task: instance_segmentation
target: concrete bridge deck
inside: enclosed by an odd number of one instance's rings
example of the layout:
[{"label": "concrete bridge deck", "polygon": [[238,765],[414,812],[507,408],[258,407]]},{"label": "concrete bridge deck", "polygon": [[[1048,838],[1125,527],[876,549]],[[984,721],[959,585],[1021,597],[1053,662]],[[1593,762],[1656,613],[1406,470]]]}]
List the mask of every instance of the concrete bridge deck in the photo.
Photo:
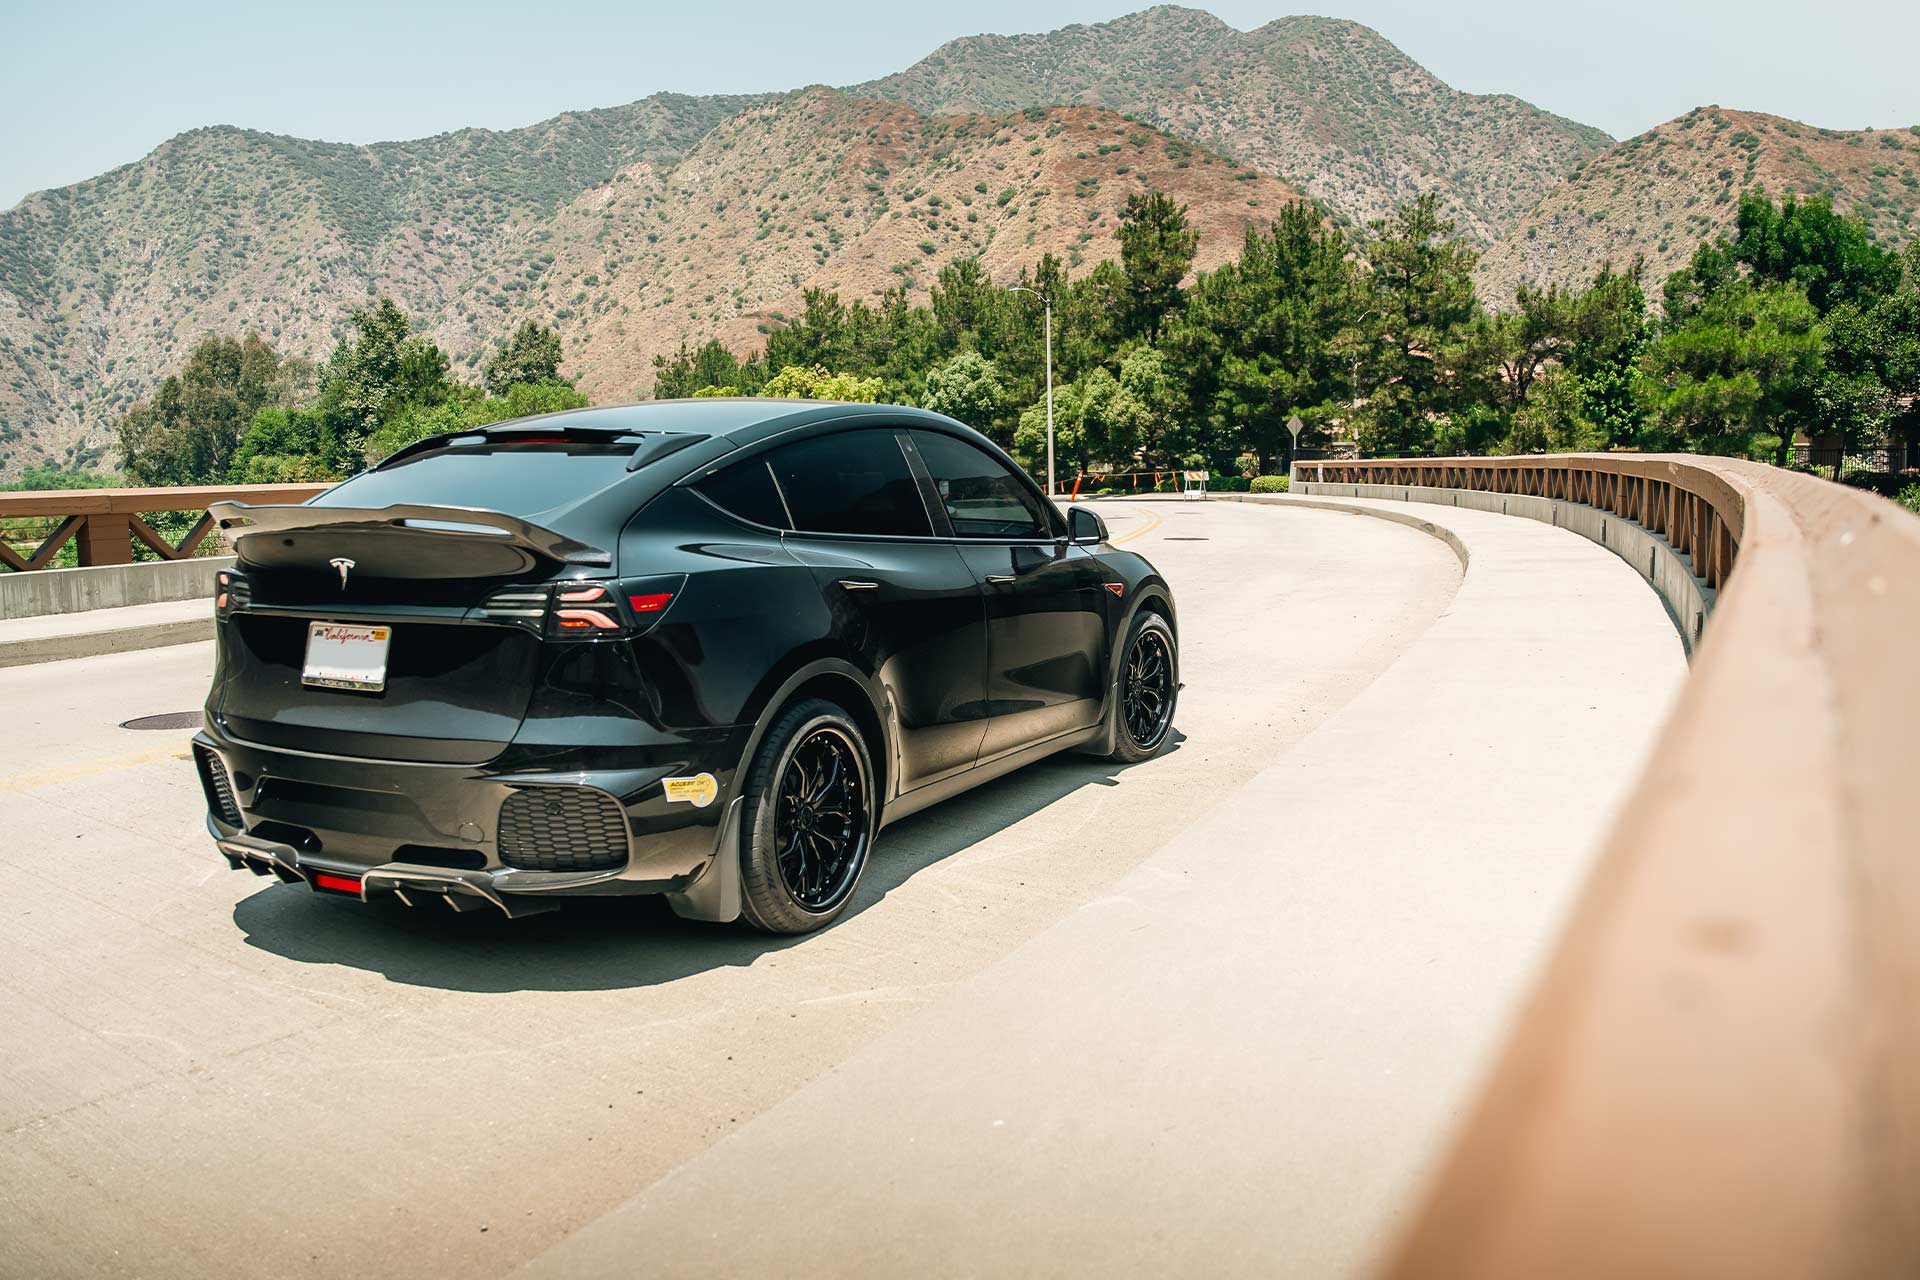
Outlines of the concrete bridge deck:
[{"label": "concrete bridge deck", "polygon": [[450,1271],[713,1273],[1224,1271],[1317,1275],[1361,1266],[1392,1229],[1471,1091],[1683,673],[1680,643],[1659,602],[1620,560],[1569,533],[1497,515],[1435,510],[1470,556],[1404,525],[1322,510],[1147,501],[1105,506],[1117,533],[1160,563],[1180,595],[1185,680],[1178,749],[1128,770],[1068,757],[1024,771],[889,830],[853,914],[828,933],[793,941],[688,925],[644,904],[586,904],[521,922],[362,908],[227,871],[207,846],[183,734],[131,734],[118,720],[197,706],[207,674],[206,644],[0,671],[11,733],[0,745],[0,887],[14,920],[1,934],[0,1271],[9,1274],[417,1274]]}]

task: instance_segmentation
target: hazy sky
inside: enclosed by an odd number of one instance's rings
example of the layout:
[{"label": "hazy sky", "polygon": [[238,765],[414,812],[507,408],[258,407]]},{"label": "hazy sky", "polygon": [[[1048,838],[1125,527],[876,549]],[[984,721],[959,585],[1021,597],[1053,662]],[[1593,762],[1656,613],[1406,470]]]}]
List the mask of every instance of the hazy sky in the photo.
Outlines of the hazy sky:
[{"label": "hazy sky", "polygon": [[[37,189],[67,184],[137,159],[172,134],[216,122],[342,142],[416,137],[467,125],[514,127],[569,109],[620,104],[656,91],[743,92],[862,81],[906,67],[949,38],[981,32],[1020,32],[1109,19],[1145,5],[1127,0],[990,0],[949,7],[902,0],[710,0],[669,5],[570,0],[307,4],[0,0],[5,75],[0,77],[0,209]],[[1548,109],[1627,137],[1703,103],[1763,110],[1838,129],[1920,124],[1920,4],[1912,0],[1635,0],[1577,4],[1559,0],[1313,0],[1310,8],[1370,24],[1447,82],[1466,91],[1514,93]],[[1220,0],[1204,7],[1246,30],[1302,9],[1251,0]]]}]

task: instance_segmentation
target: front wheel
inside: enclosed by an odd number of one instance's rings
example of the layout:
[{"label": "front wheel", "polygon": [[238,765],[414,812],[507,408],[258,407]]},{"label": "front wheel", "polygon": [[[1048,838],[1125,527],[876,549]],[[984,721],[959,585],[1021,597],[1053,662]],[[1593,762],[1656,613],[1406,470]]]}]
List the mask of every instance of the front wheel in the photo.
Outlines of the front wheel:
[{"label": "front wheel", "polygon": [[1150,758],[1160,751],[1169,737],[1179,688],[1177,644],[1171,627],[1160,614],[1142,611],[1129,629],[1127,643],[1111,695],[1115,708],[1115,746],[1109,758],[1126,762],[1136,762]]},{"label": "front wheel", "polygon": [[840,706],[813,698],[786,709],[768,732],[749,771],[742,825],[741,880],[744,916],[755,926],[776,933],[803,933],[826,926],[846,910],[864,867],[873,838],[879,800],[873,792],[870,756],[861,731]]}]

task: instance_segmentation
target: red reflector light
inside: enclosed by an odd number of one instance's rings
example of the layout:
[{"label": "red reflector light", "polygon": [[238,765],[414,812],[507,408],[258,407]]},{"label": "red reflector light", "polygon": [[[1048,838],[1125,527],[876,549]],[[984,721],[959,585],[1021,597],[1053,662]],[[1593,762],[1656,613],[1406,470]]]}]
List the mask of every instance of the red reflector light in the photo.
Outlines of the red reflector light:
[{"label": "red reflector light", "polygon": [[618,622],[603,613],[586,609],[566,609],[557,611],[555,615],[559,626],[564,629],[586,629],[590,628],[612,630],[618,629]]},{"label": "red reflector light", "polygon": [[1107,590],[1108,590],[1117,597],[1123,597],[1125,590],[1125,584],[1122,582],[1109,582],[1104,584]]},{"label": "red reflector light", "polygon": [[352,894],[358,896],[361,892],[361,881],[353,878],[322,872],[314,874],[314,884],[321,889]]},{"label": "red reflector light", "polygon": [[559,601],[565,603],[576,603],[596,600],[604,596],[604,588],[597,585],[592,585],[584,588],[568,591],[562,591],[558,597]]},{"label": "red reflector light", "polygon": [[229,597],[227,592],[223,591],[218,594],[215,601],[216,609],[224,611],[228,606]]},{"label": "red reflector light", "polygon": [[672,592],[629,596],[630,604],[636,613],[650,613],[662,611],[673,599]]}]

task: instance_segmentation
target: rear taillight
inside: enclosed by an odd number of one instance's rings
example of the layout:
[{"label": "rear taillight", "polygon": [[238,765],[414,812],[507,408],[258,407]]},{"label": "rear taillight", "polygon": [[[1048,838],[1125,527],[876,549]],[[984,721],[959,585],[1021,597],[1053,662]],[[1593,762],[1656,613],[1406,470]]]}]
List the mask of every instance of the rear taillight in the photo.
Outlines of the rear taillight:
[{"label": "rear taillight", "polygon": [[667,609],[684,578],[683,574],[621,582],[579,581],[505,588],[492,594],[483,605],[468,615],[470,620],[516,625],[551,638],[589,640],[634,636],[649,629]]},{"label": "rear taillight", "polygon": [[561,586],[555,589],[548,621],[548,634],[588,636],[598,633],[624,631],[626,627],[617,598],[604,584],[588,583]]},{"label": "rear taillight", "polygon": [[514,587],[495,592],[472,615],[476,620],[493,621],[521,625],[536,630],[540,629],[546,616],[551,590],[547,585],[530,587]]},{"label": "rear taillight", "polygon": [[216,576],[215,612],[217,617],[224,617],[235,611],[247,608],[251,603],[251,585],[244,575],[232,570],[221,570]]}]

